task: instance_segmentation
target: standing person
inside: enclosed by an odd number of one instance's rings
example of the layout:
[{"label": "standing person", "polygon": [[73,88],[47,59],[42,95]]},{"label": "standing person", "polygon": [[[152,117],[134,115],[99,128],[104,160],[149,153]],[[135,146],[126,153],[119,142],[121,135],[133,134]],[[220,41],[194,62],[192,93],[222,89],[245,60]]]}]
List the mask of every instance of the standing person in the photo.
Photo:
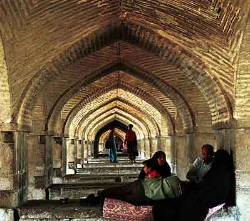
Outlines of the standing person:
[{"label": "standing person", "polygon": [[133,126],[132,124],[129,124],[125,139],[124,144],[127,144],[127,151],[129,155],[129,158],[132,163],[135,163],[135,159],[137,154],[137,140],[135,132],[132,130]]},{"label": "standing person", "polygon": [[109,139],[108,137],[110,147],[109,152],[109,158],[110,162],[115,163],[117,163],[117,151],[115,138],[114,131],[114,127],[111,127],[111,131],[109,135]]},{"label": "standing person", "polygon": [[[171,176],[171,169],[167,161],[166,160],[166,154],[162,151],[156,151],[151,159],[155,161],[157,165],[157,170],[160,173],[162,177],[167,177]],[[139,176],[139,179],[144,179],[146,175],[145,171],[142,169]]]},{"label": "standing person", "polygon": [[187,174],[187,179],[191,182],[196,184],[201,182],[204,176],[210,169],[212,164],[214,152],[214,149],[212,145],[208,144],[204,144],[202,147],[202,156],[197,158],[194,162]]}]

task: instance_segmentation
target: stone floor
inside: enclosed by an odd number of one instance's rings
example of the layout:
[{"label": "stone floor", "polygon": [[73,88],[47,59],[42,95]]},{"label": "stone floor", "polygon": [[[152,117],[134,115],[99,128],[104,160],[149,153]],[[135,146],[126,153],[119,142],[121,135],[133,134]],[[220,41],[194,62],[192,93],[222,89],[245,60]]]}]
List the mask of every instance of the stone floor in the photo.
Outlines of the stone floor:
[{"label": "stone floor", "polygon": [[[67,203],[63,204],[58,200],[46,200],[42,201],[30,201],[24,205],[18,207],[17,210],[19,218],[19,221],[86,221],[112,221],[114,220],[103,218],[102,215],[102,205],[90,206],[86,205],[82,206],[79,204],[79,200],[69,200]],[[229,209],[222,209],[217,212],[211,217],[207,221],[240,221],[238,207],[234,207]]]},{"label": "stone floor", "polygon": [[118,163],[110,163],[106,155],[97,159],[89,159],[87,163],[80,168],[76,170],[76,174],[72,174],[59,178],[53,178],[53,184],[48,187],[49,197],[50,200],[58,200],[62,198],[79,199],[88,195],[92,193],[95,194],[102,189],[117,186],[123,185],[127,183],[131,182],[138,178],[140,171],[141,171],[143,159],[137,159],[137,163],[131,163],[128,158],[128,156],[120,154],[118,157]]},{"label": "stone floor", "polygon": [[102,217],[102,205],[92,206],[85,205],[80,207],[79,200],[69,200],[67,203],[63,204],[58,200],[40,200],[38,201],[31,201],[17,208],[18,213],[19,217],[19,221],[76,221],[81,221],[85,220],[90,221],[109,220]]}]

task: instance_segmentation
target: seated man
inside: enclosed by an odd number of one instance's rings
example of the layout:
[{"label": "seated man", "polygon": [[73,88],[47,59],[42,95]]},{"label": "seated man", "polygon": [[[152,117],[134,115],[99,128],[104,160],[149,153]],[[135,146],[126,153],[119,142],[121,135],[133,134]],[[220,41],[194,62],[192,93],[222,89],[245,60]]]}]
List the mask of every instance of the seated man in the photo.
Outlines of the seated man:
[{"label": "seated man", "polygon": [[205,174],[208,172],[211,167],[212,161],[213,161],[214,149],[212,145],[208,144],[204,144],[202,147],[202,157],[198,157],[194,162],[187,174],[187,179],[194,183],[200,183]]}]

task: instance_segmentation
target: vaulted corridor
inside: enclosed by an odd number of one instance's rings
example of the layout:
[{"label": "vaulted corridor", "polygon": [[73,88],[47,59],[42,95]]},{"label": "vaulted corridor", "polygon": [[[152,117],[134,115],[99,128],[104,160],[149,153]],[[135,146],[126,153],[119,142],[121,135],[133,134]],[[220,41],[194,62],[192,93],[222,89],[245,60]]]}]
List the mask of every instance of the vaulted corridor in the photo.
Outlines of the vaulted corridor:
[{"label": "vaulted corridor", "polygon": [[[115,135],[122,148],[128,124],[132,123],[137,137],[140,160],[149,158],[158,150],[163,150],[172,169],[181,179],[185,179],[187,171],[196,157],[201,154],[201,146],[205,143],[210,143],[217,149],[221,148],[232,152],[234,159],[237,184],[237,206],[231,211],[239,211],[238,221],[250,221],[250,208],[248,204],[250,197],[250,67],[250,22],[249,18],[250,0],[243,0],[121,0],[0,0],[0,175],[0,213],[4,220],[14,221],[14,209],[28,201],[52,199],[48,195],[48,186],[58,187],[52,194],[56,200],[66,196],[59,195],[59,186],[73,181],[77,185],[91,180],[91,176],[98,178],[98,166],[104,166],[101,161],[105,152],[105,142],[109,134],[111,125],[115,125]],[[115,179],[118,173],[125,174],[127,181],[135,179],[141,160],[126,172],[117,170],[112,175],[106,170],[102,181]],[[68,197],[73,200],[80,197],[72,190]],[[87,167],[91,161],[96,166],[87,174]],[[90,192],[82,190],[81,194],[85,196]],[[122,169],[122,162],[118,162]]]}]

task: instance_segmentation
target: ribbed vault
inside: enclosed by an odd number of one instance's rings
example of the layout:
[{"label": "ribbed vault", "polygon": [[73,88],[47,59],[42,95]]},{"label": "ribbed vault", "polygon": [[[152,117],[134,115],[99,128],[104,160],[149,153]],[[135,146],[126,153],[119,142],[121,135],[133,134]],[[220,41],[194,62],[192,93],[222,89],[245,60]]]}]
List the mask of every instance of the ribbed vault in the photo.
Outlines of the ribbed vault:
[{"label": "ribbed vault", "polygon": [[[143,91],[140,91],[137,87],[136,91],[122,82],[117,83],[113,84],[106,90],[106,88],[105,88],[97,93],[94,94],[94,98],[97,97],[102,96],[95,103],[100,107],[104,106],[106,104],[103,104],[105,98],[103,96],[106,96],[102,93],[107,92],[106,99],[110,99],[114,100],[116,98],[111,98],[117,96],[118,101],[118,95],[122,100],[121,96],[123,96],[121,90],[126,91],[131,93],[125,93],[125,98],[126,100],[134,94],[140,99],[136,102],[135,97],[131,99],[130,103],[135,103],[134,106],[136,106],[140,107],[140,110],[144,109],[143,104],[147,104],[145,102],[141,102],[141,101],[145,101],[151,105],[161,113],[162,115],[163,120],[168,124],[170,130],[170,134],[174,132],[174,126],[171,117],[162,104],[158,102],[151,95]],[[94,100],[95,99],[91,99],[91,97],[87,97],[87,99],[85,99],[77,104],[76,106],[69,114],[65,119],[65,124],[68,120],[70,122],[72,119],[76,114],[78,112],[82,109],[90,110],[88,111],[91,113],[89,113],[82,118],[85,118],[93,112],[91,107],[92,106],[88,107],[90,102]],[[147,113],[148,117],[149,118],[154,115],[155,111],[154,109],[150,108],[146,108],[144,112]],[[159,113],[158,115],[158,124],[161,119]],[[64,108],[62,111],[63,113],[67,113]],[[67,131],[66,129],[66,133],[68,133]],[[119,95],[118,93],[120,91]]]},{"label": "ribbed vault", "polygon": [[[60,111],[65,102],[73,96],[77,92],[76,96],[71,99],[68,106],[70,106],[74,103],[79,102],[79,98],[80,99],[85,96],[88,97],[88,100],[96,94],[96,89],[102,88],[102,91],[110,90],[104,86],[108,83],[108,87],[112,87],[109,82],[117,81],[118,83],[127,82],[132,83],[136,89],[137,93],[142,93],[138,90],[147,91],[151,93],[154,98],[158,98],[159,102],[163,103],[166,109],[168,109],[172,116],[171,115],[172,119],[176,113],[176,108],[178,108],[181,116],[184,129],[188,131],[192,131],[194,127],[195,122],[190,107],[189,107],[181,94],[159,78],[155,77],[149,73],[145,70],[133,66],[128,64],[129,63],[123,64],[119,63],[114,65],[112,62],[112,66],[108,68],[105,66],[103,71],[92,72],[89,78],[83,80],[82,84],[78,82],[77,84],[70,88],[72,90],[66,90],[65,95],[60,97],[58,103],[53,112],[52,121],[50,122],[53,126],[53,118],[56,119],[55,117]],[[109,75],[105,78],[99,78],[108,72],[117,70],[123,70],[132,74],[135,78],[128,77],[123,71],[120,75],[113,76]],[[94,84],[90,85],[86,90],[86,84],[94,82],[96,79],[96,85]],[[82,88],[82,91],[78,92],[76,88]],[[95,94],[90,94],[94,87]],[[139,77],[140,81],[135,79]],[[85,91],[89,91],[88,92],[87,96]],[[193,86],[190,86],[191,90],[195,90],[191,88]],[[65,109],[69,109],[66,105]],[[198,101],[202,99],[197,99]]]},{"label": "ribbed vault", "polygon": [[128,113],[141,121],[145,122],[146,126],[147,124],[149,128],[152,128],[153,132],[149,133],[154,136],[159,135],[162,133],[159,129],[160,126],[166,126],[164,125],[158,125],[154,118],[142,110],[130,103],[126,102],[126,100],[117,98],[117,99],[109,101],[104,107],[97,107],[94,113],[85,118],[84,116],[82,119],[78,125],[79,125],[76,132],[75,131],[76,136],[80,137],[83,133],[89,126],[90,122],[92,122],[96,117],[101,115],[110,110],[117,108],[121,110],[123,110],[123,112]]},{"label": "ribbed vault", "polygon": [[127,124],[128,126],[129,122],[135,125],[135,132],[139,135],[137,139],[141,139],[146,137],[151,134],[150,133],[150,129],[146,123],[140,119],[137,118],[121,110],[115,109],[107,112],[101,116],[95,119],[89,126],[83,135],[84,136],[90,140],[94,140],[95,135],[99,129],[109,122],[112,118],[112,122],[114,120],[118,120],[122,122],[126,122],[126,126]]},{"label": "ribbed vault", "polygon": [[[164,151],[173,171],[181,180],[185,178],[190,165],[200,152],[200,147],[205,143],[210,143],[217,149],[230,150],[236,163],[235,171],[237,183],[237,212],[243,220],[248,217],[249,211],[246,198],[249,194],[250,161],[249,152],[250,102],[249,51],[250,27],[249,22],[250,0],[0,0],[0,122],[1,166],[0,179],[4,182],[0,186],[1,199],[0,204],[4,212],[15,209],[24,204],[26,200],[57,199],[71,198],[68,191],[58,191],[68,185],[76,187],[72,199],[82,190],[87,194],[88,190],[84,188],[80,190],[79,185],[93,186],[89,176],[69,176],[69,173],[79,172],[79,163],[84,171],[85,163],[91,164],[92,159],[97,157],[109,135],[111,126],[115,126],[115,133],[123,142],[128,124],[132,123],[138,139],[138,148],[140,159],[148,159],[158,150]],[[110,175],[103,179],[97,175],[98,182],[113,180]],[[127,182],[131,178],[125,179],[121,180]],[[51,191],[55,186],[55,194]]]},{"label": "ribbed vault", "polygon": [[[81,120],[82,118],[86,122],[85,124],[89,125],[89,121],[97,115],[97,116],[113,107],[118,107],[122,105],[122,108],[125,109],[129,113],[137,113],[138,117],[141,115],[147,119],[153,118],[154,125],[161,125],[161,114],[157,110],[147,103],[141,99],[130,93],[119,89],[115,89],[99,97],[95,101],[89,103],[79,110],[72,120],[68,125],[71,136],[74,134],[75,129]],[[94,109],[96,113],[88,114],[90,109]],[[126,108],[126,103],[129,104],[129,108]],[[157,134],[161,133],[157,128]],[[68,133],[66,128],[65,134]],[[84,121],[80,123],[84,125]],[[114,101],[111,104],[110,101]],[[144,113],[143,115],[140,113]],[[108,104],[105,103],[109,102]],[[99,105],[96,107],[94,106]],[[125,104],[121,104],[124,103],[125,102]],[[107,105],[101,105],[105,104]],[[67,124],[66,127],[67,129]],[[156,127],[158,126],[153,126]]]},{"label": "ribbed vault", "polygon": [[[140,111],[141,112],[150,119],[153,118],[152,111],[151,109],[147,109],[143,110],[144,108],[142,110],[142,104],[137,104],[139,103],[133,104],[135,101],[127,101],[127,97],[124,99],[119,96],[113,97],[115,98],[106,98],[109,99],[107,102],[100,105],[100,101],[98,104],[97,108],[94,109],[89,111],[83,118],[84,119],[88,116],[90,116],[96,109],[104,107],[111,102],[116,102],[116,105],[118,102],[122,102],[129,106],[134,108],[135,109]],[[144,96],[138,96],[138,94],[134,94],[139,98],[145,101],[158,111],[161,113],[161,120],[159,117],[158,122],[159,123],[160,119],[163,123],[161,131],[163,134],[167,134],[167,132],[165,130],[164,126],[169,128],[170,132],[170,133],[174,133],[174,126],[172,123],[172,122],[171,118],[168,117],[168,113],[160,104],[158,106],[162,108],[158,110],[156,105],[154,105],[155,103],[157,104],[159,103],[154,102],[153,105],[149,102],[147,102],[148,98],[147,100],[148,97]],[[70,122],[77,112],[77,108],[79,112],[82,108],[81,108],[77,106],[74,110],[70,112],[70,115],[68,115],[65,121],[65,125],[68,121]],[[117,93],[119,88],[123,90],[128,91],[126,88],[122,87],[117,87]],[[82,103],[78,104],[81,105],[81,104]],[[148,94],[143,94],[146,95]],[[162,112],[160,111],[163,110]],[[157,123],[155,120],[154,121]],[[64,132],[64,127],[63,130]]]},{"label": "ribbed vault", "polygon": [[[183,63],[179,64],[183,66],[179,67],[182,71],[188,75],[187,77],[191,78],[198,87],[200,87],[201,92],[206,93],[202,96],[210,102],[212,102],[207,104],[211,107],[210,108],[211,113],[213,120],[214,118],[215,122],[220,121],[220,117],[221,117],[225,120],[222,121],[228,121],[230,118],[230,113],[227,106],[227,100],[225,100],[220,88],[215,81],[212,80],[208,75],[204,73],[205,69],[204,66],[196,67],[201,70],[203,75],[202,78],[197,76],[198,78],[195,77],[196,74],[202,74],[196,70],[191,70],[195,68],[195,64],[194,61],[190,60],[190,58],[186,59],[185,57],[185,53],[183,53],[183,56],[179,59],[178,60],[174,59],[173,62],[178,64],[181,62]],[[128,69],[128,64],[126,64],[126,70],[134,71],[139,69],[132,69],[131,65]],[[207,91],[204,91],[205,87],[205,86],[209,85],[209,94],[206,94]],[[172,95],[174,90],[170,91],[165,89],[167,91],[164,93],[169,93],[169,97],[170,96]],[[32,107],[31,101],[28,101],[27,105],[30,107],[28,108]],[[166,53],[162,54],[160,51],[160,55],[161,53],[165,59]],[[33,91],[32,91],[32,96],[37,93]],[[214,106],[214,102],[218,102],[218,104]],[[164,88],[165,88],[163,83],[161,83],[163,89]],[[151,81],[154,79],[147,79],[145,80]],[[179,101],[179,105],[183,106],[185,102],[182,105]],[[163,45],[159,48],[164,48]],[[177,98],[178,101],[182,98]],[[29,111],[26,108],[25,112]],[[100,72],[102,73],[98,73],[99,75],[104,73]],[[153,81],[153,83],[158,83],[155,81]],[[184,117],[187,115],[180,115]],[[155,50],[159,50],[158,48],[154,49]],[[19,115],[23,117],[23,114]],[[158,45],[154,47],[159,47]],[[218,112],[219,108],[221,110]],[[212,111],[211,108],[212,108],[214,109]],[[27,96],[28,100],[29,96]],[[26,118],[24,119],[28,119],[30,118]],[[160,80],[160,78],[157,79]],[[173,56],[174,57],[177,55]],[[24,104],[26,103],[25,101]]]},{"label": "ribbed vault", "polygon": [[[1,32],[8,71],[8,78],[11,101],[11,122],[31,127],[32,123],[32,112],[35,108],[38,97],[48,97],[47,90],[52,98],[45,101],[47,117],[46,130],[54,129],[47,124],[52,124],[58,116],[74,109],[76,104],[69,105],[68,101],[74,97],[82,88],[90,85],[113,71],[122,71],[137,77],[162,93],[169,100],[167,104],[163,103],[163,107],[169,112],[169,119],[175,120],[173,111],[177,109],[185,131],[191,132],[197,129],[207,130],[212,126],[216,128],[229,127],[233,114],[234,78],[237,53],[243,27],[246,18],[247,2],[242,0],[238,1],[224,0],[220,1],[204,0],[198,2],[191,0],[185,1],[181,0],[173,1],[159,0],[153,1],[130,1],[126,0],[94,1],[90,0],[54,1],[46,0],[41,2],[24,0],[10,1],[4,0],[0,2],[1,24]],[[204,114],[208,116],[201,125],[197,124]],[[161,96],[157,97],[159,104],[162,100]],[[141,85],[141,91],[148,91]]]},{"label": "ribbed vault", "polygon": [[[143,128],[142,134],[143,133],[145,137],[145,133],[148,137],[150,135],[155,136],[157,135],[159,131],[157,130],[158,128],[151,122],[146,119],[142,118],[139,116],[135,114],[128,113],[126,109],[125,110],[120,108],[114,107],[112,108],[104,113],[101,113],[103,114],[99,116],[110,116],[111,114],[117,116],[126,116],[128,120],[129,118],[132,124],[133,123],[139,125],[141,125],[137,122],[139,122],[144,125],[140,127]],[[90,131],[91,129],[91,124],[92,126],[94,122],[96,122],[96,126],[100,121],[97,121],[101,118],[100,117],[96,117],[95,120],[94,120],[88,125],[85,124],[80,126],[80,131],[83,133],[79,133],[85,135],[85,139],[87,139],[86,137],[89,129]]]}]

